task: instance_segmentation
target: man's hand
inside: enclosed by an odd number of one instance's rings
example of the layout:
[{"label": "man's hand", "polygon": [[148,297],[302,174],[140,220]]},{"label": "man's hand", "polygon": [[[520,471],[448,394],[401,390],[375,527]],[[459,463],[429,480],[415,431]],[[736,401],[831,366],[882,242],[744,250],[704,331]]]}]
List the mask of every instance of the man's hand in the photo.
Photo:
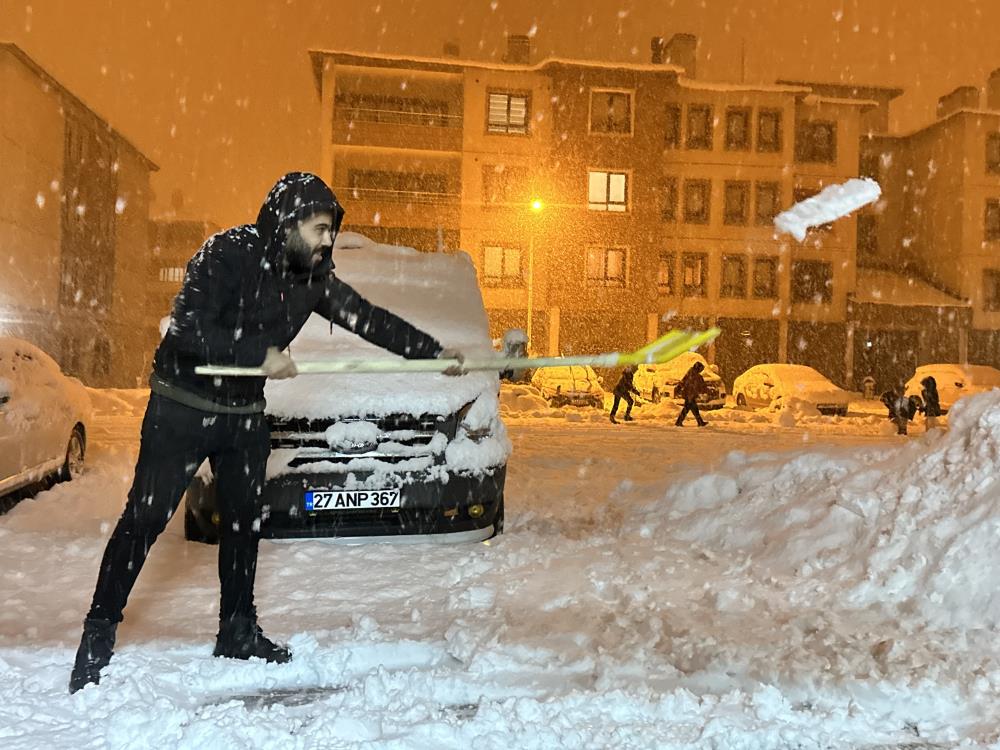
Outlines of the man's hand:
[{"label": "man's hand", "polygon": [[458,360],[458,365],[453,365],[444,370],[443,373],[448,376],[457,376],[464,375],[466,371],[462,368],[465,358],[463,353],[456,349],[443,349],[438,356],[439,359],[453,359]]},{"label": "man's hand", "polygon": [[294,377],[298,374],[297,368],[291,357],[278,350],[278,347],[268,347],[264,361],[261,365],[261,369],[264,370],[266,377],[272,379],[282,379]]}]

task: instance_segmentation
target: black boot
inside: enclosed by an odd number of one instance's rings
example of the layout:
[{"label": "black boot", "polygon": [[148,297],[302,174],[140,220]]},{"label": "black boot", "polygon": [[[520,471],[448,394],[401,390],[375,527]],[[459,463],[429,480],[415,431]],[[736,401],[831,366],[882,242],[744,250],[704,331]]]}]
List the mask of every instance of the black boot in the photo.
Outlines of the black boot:
[{"label": "black boot", "polygon": [[615,415],[612,413],[610,416],[610,422],[614,424],[617,424],[617,420],[615,419]]},{"label": "black boot", "polygon": [[90,684],[98,684],[100,679],[100,671],[108,665],[113,654],[117,624],[108,620],[91,618],[87,618],[84,622],[83,632],[80,645],[77,652],[69,685],[70,693],[74,693]]},{"label": "black boot", "polygon": [[220,627],[213,655],[217,657],[235,658],[244,660],[255,657],[274,663],[285,663],[291,660],[292,654],[288,648],[276,644],[265,636],[257,622],[256,617],[238,616],[220,623]]}]

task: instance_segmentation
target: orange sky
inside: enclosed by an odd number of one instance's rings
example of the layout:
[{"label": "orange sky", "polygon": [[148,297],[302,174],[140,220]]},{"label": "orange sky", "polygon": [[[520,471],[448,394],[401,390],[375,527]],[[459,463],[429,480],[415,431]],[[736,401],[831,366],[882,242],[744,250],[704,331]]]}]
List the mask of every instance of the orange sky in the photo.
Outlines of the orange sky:
[{"label": "orange sky", "polygon": [[908,92],[893,105],[892,128],[910,130],[932,119],[937,97],[962,84],[982,85],[990,71],[1000,66],[998,0],[614,0],[394,0],[342,2],[329,0],[0,0],[0,39],[16,42],[162,167],[154,179],[154,216],[170,210],[173,191],[183,191],[185,216],[208,218],[224,226],[252,220],[262,197],[276,177],[289,169],[318,169],[318,102],[306,51],[309,47],[438,55],[445,39],[459,41],[463,57],[499,59],[506,33],[527,33],[534,25],[536,56],[552,54],[613,60],[648,59],[649,37],[687,31],[700,37],[699,77],[711,80],[739,80],[740,48],[745,41],[747,82],[792,78],[902,86]]}]

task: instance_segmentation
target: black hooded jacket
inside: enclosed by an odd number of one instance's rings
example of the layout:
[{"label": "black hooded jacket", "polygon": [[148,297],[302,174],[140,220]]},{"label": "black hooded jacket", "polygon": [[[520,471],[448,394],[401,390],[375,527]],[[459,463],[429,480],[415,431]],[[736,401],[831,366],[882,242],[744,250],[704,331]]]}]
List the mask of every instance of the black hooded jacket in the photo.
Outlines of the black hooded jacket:
[{"label": "black hooded jacket", "polygon": [[707,386],[703,376],[701,374],[704,368],[701,362],[695,362],[682,378],[676,389],[676,394],[688,402],[695,402],[699,395],[707,391]]},{"label": "black hooded jacket", "polygon": [[390,312],[372,304],[336,276],[330,250],[311,273],[287,274],[283,263],[285,225],[324,210],[333,214],[335,235],[345,214],[331,190],[315,175],[295,171],[282,177],[269,192],[254,224],[235,227],[209,238],[188,264],[182,288],[175,300],[170,326],[154,357],[153,379],[224,407],[237,407],[262,402],[265,377],[215,377],[196,375],[193,368],[201,364],[260,366],[269,347],[286,348],[313,312],[381,347],[407,358],[434,358],[443,350],[439,342]]},{"label": "black hooded jacket", "polygon": [[942,414],[939,397],[936,386],[936,381],[931,375],[921,380],[923,408],[925,416],[930,417],[940,417]]}]

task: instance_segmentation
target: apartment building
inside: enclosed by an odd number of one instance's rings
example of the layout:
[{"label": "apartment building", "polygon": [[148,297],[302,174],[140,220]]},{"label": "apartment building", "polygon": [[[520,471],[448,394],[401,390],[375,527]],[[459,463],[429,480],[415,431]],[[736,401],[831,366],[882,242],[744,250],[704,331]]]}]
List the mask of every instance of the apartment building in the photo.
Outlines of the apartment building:
[{"label": "apartment building", "polygon": [[[528,329],[534,352],[569,353],[638,346],[669,327],[718,325],[724,333],[708,352],[729,382],[751,364],[778,360],[812,365],[836,381],[854,387],[869,373],[883,382],[895,376],[891,336],[872,340],[882,323],[916,315],[911,327],[924,325],[928,300],[948,303],[932,307],[936,326],[961,320],[961,301],[923,281],[903,277],[889,265],[858,269],[858,237],[883,231],[878,217],[849,217],[811,232],[803,244],[774,234],[772,218],[781,210],[829,185],[856,176],[874,144],[886,144],[889,104],[899,89],[782,81],[772,85],[721,84],[696,78],[696,38],[680,33],[667,42],[653,37],[649,62],[620,63],[552,58],[533,63],[526,38],[511,37],[505,61],[493,64],[461,60],[454,53],[435,59],[316,50],[310,54],[321,103],[321,170],[347,208],[346,226],[381,239],[425,249],[465,249],[476,263],[495,336],[513,325]],[[913,303],[882,310],[880,290],[904,285],[927,292]],[[928,344],[938,337],[919,333]]]},{"label": "apartment building", "polygon": [[[990,76],[983,92],[977,86],[963,86],[939,99],[936,120],[910,134],[864,138],[861,171],[880,180],[885,190],[884,209],[865,218],[859,232],[859,263],[877,269],[896,268],[939,303],[914,295],[912,289],[900,290],[895,299],[916,298],[922,310],[911,313],[909,321],[897,322],[896,336],[909,336],[898,349],[911,352],[903,370],[916,362],[959,361],[1000,366],[1000,69]],[[873,326],[867,340],[885,338],[887,326]]]},{"label": "apartment building", "polygon": [[0,335],[14,335],[30,340],[53,356],[66,372],[96,386],[135,386],[144,373],[145,349],[153,334],[134,318],[135,302],[144,298],[149,247],[148,232],[149,177],[158,167],[13,43],[0,43],[0,210]]}]

